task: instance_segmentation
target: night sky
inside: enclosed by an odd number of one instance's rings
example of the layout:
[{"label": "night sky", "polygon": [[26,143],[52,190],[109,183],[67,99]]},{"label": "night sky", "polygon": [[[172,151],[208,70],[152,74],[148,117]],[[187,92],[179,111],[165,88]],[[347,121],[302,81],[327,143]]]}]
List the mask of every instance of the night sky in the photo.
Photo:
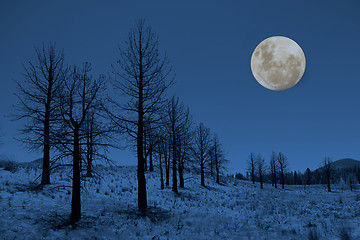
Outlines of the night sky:
[{"label": "night sky", "polygon": [[[22,64],[35,57],[34,48],[44,43],[55,42],[58,49],[64,49],[66,63],[79,64],[87,60],[93,64],[93,74],[108,73],[119,55],[118,46],[123,46],[129,31],[137,19],[144,18],[160,36],[160,48],[167,53],[176,75],[176,85],[167,93],[177,95],[190,109],[195,123],[203,122],[219,135],[230,163],[229,172],[245,172],[247,159],[250,152],[261,153],[267,162],[272,151],[283,151],[288,158],[290,170],[316,169],[324,157],[328,156],[335,160],[348,157],[360,160],[360,60],[360,1],[176,1],[88,1],[19,1],[1,0],[0,5],[0,102],[2,143],[0,154],[17,161],[30,161],[40,157],[42,153],[30,152],[13,139],[21,126],[22,122],[11,122],[8,116],[13,110],[12,105],[16,103],[14,80],[22,81]],[[250,67],[251,54],[257,45],[266,38],[279,35],[289,37],[298,43],[304,51],[307,65],[304,76],[296,86],[288,90],[278,92],[265,89],[253,78]],[[111,156],[118,164],[136,165],[135,153],[115,151]]]}]

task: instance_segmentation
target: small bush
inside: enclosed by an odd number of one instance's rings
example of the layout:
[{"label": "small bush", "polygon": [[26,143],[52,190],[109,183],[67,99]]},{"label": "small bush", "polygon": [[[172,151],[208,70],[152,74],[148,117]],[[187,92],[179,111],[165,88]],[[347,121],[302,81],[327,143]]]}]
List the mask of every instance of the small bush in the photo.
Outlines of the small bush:
[{"label": "small bush", "polygon": [[343,225],[341,225],[338,229],[338,235],[340,239],[341,240],[350,240],[352,239],[351,234],[350,228]]},{"label": "small bush", "polygon": [[356,201],[360,201],[360,194],[356,195],[355,199]]},{"label": "small bush", "polygon": [[319,240],[320,238],[320,236],[316,228],[310,228],[308,235],[308,240]]},{"label": "small bush", "polygon": [[16,172],[17,168],[18,168],[18,164],[16,162],[8,160],[4,161],[0,161],[0,168],[4,168],[4,170],[9,171],[13,173]]}]

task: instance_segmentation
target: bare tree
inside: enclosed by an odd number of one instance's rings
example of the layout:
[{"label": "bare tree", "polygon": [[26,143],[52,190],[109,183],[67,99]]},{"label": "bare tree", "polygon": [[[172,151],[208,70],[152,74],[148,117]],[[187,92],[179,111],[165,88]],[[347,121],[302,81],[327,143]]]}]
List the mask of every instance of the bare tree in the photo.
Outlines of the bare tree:
[{"label": "bare tree", "polygon": [[307,185],[310,185],[311,183],[311,171],[308,167],[305,172],[306,182]]},{"label": "bare tree", "polygon": [[170,138],[170,144],[172,156],[172,164],[173,180],[172,189],[174,192],[178,192],[177,185],[177,171],[179,171],[180,183],[180,187],[184,187],[184,181],[183,176],[184,164],[187,157],[188,149],[189,149],[188,144],[190,132],[190,128],[191,124],[189,110],[185,109],[184,105],[179,102],[179,99],[174,96],[168,101],[166,112],[166,123],[168,134]]},{"label": "bare tree", "polygon": [[288,163],[287,162],[287,158],[283,153],[279,152],[277,159],[278,167],[279,165],[280,175],[280,180],[282,185],[282,189],[284,189],[285,182],[284,181],[284,175],[286,171]]},{"label": "bare tree", "polygon": [[95,145],[94,147],[95,139],[94,132],[95,124],[94,113],[92,112],[88,114],[85,121],[86,143],[86,155],[87,171],[86,175],[89,177],[93,176],[92,175],[92,165],[94,160],[95,152]]},{"label": "bare tree", "polygon": [[206,127],[205,127],[203,123],[199,123],[201,124],[195,129],[194,136],[194,145],[192,149],[194,158],[196,160],[200,167],[201,181],[201,185],[205,187],[205,169],[209,160],[209,154],[211,147],[211,142],[210,129]]},{"label": "bare tree", "polygon": [[[157,145],[159,140],[157,134],[158,134],[154,126],[148,125],[150,126],[146,126],[145,124],[144,129],[144,167],[146,172],[147,170],[148,169],[151,173],[154,169],[153,162],[153,154],[155,150],[156,145]],[[149,170],[147,167],[147,160],[149,157]]]},{"label": "bare tree", "polygon": [[272,152],[272,154],[270,158],[270,169],[272,182],[272,186],[276,186],[274,187],[277,188],[277,170],[278,172],[277,165],[277,157],[275,152]]},{"label": "bare tree", "polygon": [[94,107],[96,107],[97,113],[95,114],[94,110],[89,111],[86,117],[84,125],[84,129],[81,131],[84,136],[84,143],[80,143],[86,147],[83,147],[85,156],[84,158],[86,165],[86,177],[92,177],[94,171],[93,167],[93,163],[97,158],[104,160],[111,163],[111,160],[107,156],[109,147],[118,148],[111,143],[116,141],[114,134],[114,130],[111,125],[107,120],[103,110],[104,105],[101,102],[102,106],[98,105]]},{"label": "bare tree", "polygon": [[158,143],[155,148],[155,152],[157,153],[159,163],[160,175],[160,183],[161,189],[164,189],[165,187],[164,183],[163,164],[164,159],[166,163],[167,155],[167,148],[168,148],[166,144],[166,136],[161,135],[163,134],[157,133]]},{"label": "bare tree", "polygon": [[86,120],[90,112],[97,107],[102,106],[102,104],[99,100],[99,97],[105,86],[104,78],[100,77],[97,81],[93,81],[90,74],[91,66],[89,63],[84,63],[82,68],[75,67],[65,82],[61,92],[60,105],[60,110],[62,118],[61,126],[59,126],[58,133],[58,142],[65,152],[69,153],[72,158],[72,168],[73,172],[72,181],[72,196],[70,222],[77,222],[81,217],[80,179],[81,147],[81,142],[87,136],[83,133]]},{"label": "bare tree", "polygon": [[[156,130],[158,124],[152,124],[152,123],[151,119],[150,121],[144,121],[144,167],[145,171],[150,171],[151,173],[154,169],[153,162],[153,154],[155,146],[158,142]],[[148,161],[149,163],[149,168],[148,165]]]},{"label": "bare tree", "polygon": [[120,58],[117,62],[117,65],[112,65],[114,78],[112,80],[113,86],[128,100],[120,102],[114,100],[110,101],[114,104],[114,111],[108,111],[110,117],[119,127],[124,129],[136,142],[137,158],[138,200],[138,207],[140,211],[145,211],[147,207],[147,201],[145,171],[144,166],[144,126],[159,121],[156,115],[161,109],[163,105],[162,97],[164,92],[171,84],[166,81],[171,71],[166,56],[161,59],[158,46],[159,46],[158,36],[153,31],[150,26],[145,23],[144,19],[137,21],[134,27],[130,30],[128,40],[126,41],[127,49],[120,49]]},{"label": "bare tree", "polygon": [[356,177],[354,173],[350,173],[348,176],[348,181],[350,186],[350,190],[353,191],[353,186],[355,182],[356,184]]},{"label": "bare tree", "polygon": [[261,189],[263,189],[263,179],[265,174],[264,170],[265,172],[265,160],[261,157],[260,153],[257,157],[256,161],[257,169],[259,176],[259,178]]},{"label": "bare tree", "polygon": [[50,43],[48,47],[43,44],[41,48],[35,48],[36,60],[33,62],[29,61],[24,67],[24,71],[25,82],[17,82],[17,91],[16,95],[19,99],[18,110],[19,114],[15,114],[16,119],[27,119],[25,127],[21,130],[25,137],[21,139],[31,149],[42,149],[43,154],[42,167],[42,173],[41,184],[50,184],[50,150],[52,146],[52,127],[57,118],[56,111],[57,106],[54,100],[57,96],[60,88],[64,80],[64,56],[62,51],[57,51],[54,43]]},{"label": "bare tree", "polygon": [[222,145],[219,140],[218,136],[216,134],[214,135],[212,152],[213,152],[214,163],[216,175],[216,181],[219,185],[220,183],[220,175],[221,171],[225,169],[225,165],[229,162],[225,158]]},{"label": "bare tree", "polygon": [[165,174],[165,185],[168,186],[170,185],[170,158],[171,152],[170,139],[170,135],[169,137],[167,126],[164,124],[160,130],[161,130],[161,133],[158,134],[159,139],[158,151],[160,151],[159,154],[161,153],[162,159],[163,164],[164,162]]},{"label": "bare tree", "polygon": [[297,171],[294,171],[294,185],[297,185],[298,184],[298,180],[297,182],[298,179],[298,176]]},{"label": "bare tree", "polygon": [[214,146],[210,149],[209,156],[209,163],[210,171],[210,175],[213,176],[215,171],[215,155],[214,150],[215,152]]},{"label": "bare tree", "polygon": [[328,192],[331,192],[331,188],[330,184],[331,180],[332,166],[332,161],[329,157],[325,157],[322,163],[324,171],[324,172],[326,179],[328,188]]},{"label": "bare tree", "polygon": [[169,186],[170,184],[170,165],[171,156],[170,158],[171,153],[170,138],[169,136],[166,136],[164,140],[164,146],[163,151],[164,157],[165,169],[166,183],[165,181],[166,186]]},{"label": "bare tree", "polygon": [[248,169],[250,172],[251,180],[254,185],[255,183],[255,174],[256,164],[255,155],[252,151],[249,156],[248,163]]},{"label": "bare tree", "polygon": [[178,162],[179,168],[178,166],[179,178],[179,184],[180,188],[184,188],[184,172],[186,165],[190,160],[191,150],[192,145],[191,144],[191,124],[192,126],[191,118],[188,107],[186,110],[184,110],[182,122],[181,127],[180,125],[179,130],[177,133],[178,137]]}]

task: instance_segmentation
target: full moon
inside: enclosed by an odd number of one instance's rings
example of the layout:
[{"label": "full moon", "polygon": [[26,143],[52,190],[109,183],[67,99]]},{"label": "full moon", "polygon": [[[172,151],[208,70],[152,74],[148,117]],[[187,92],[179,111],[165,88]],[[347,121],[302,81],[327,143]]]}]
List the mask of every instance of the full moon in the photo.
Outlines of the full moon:
[{"label": "full moon", "polygon": [[300,46],[294,41],[286,37],[280,36],[275,36],[263,40],[255,49],[251,58],[251,69],[254,77],[262,86],[268,89],[278,91],[284,90],[295,86],[300,80],[304,74],[306,63],[304,54]]}]

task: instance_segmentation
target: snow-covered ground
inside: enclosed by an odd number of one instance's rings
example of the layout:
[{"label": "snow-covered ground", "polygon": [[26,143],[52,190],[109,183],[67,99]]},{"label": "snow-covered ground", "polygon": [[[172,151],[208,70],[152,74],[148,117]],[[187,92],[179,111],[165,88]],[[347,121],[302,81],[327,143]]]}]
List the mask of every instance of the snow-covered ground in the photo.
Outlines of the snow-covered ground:
[{"label": "snow-covered ground", "polygon": [[341,237],[350,234],[353,239],[360,239],[360,193],[340,190],[328,193],[325,186],[287,186],[285,190],[276,189],[266,184],[262,191],[260,185],[228,178],[223,185],[216,184],[213,180],[207,179],[208,188],[200,187],[198,175],[186,174],[185,189],[180,189],[178,194],[173,193],[169,187],[161,191],[159,173],[147,173],[147,185],[149,212],[144,216],[137,211],[136,167],[104,167],[99,170],[101,178],[85,182],[82,192],[82,219],[76,226],[69,226],[65,224],[70,212],[71,191],[68,170],[62,170],[54,173],[51,177],[52,184],[41,189],[29,189],[30,183],[39,175],[40,170],[22,168],[14,173],[0,169],[0,239],[39,239],[43,238],[58,239],[223,239],[309,239],[317,234],[321,239],[346,239]]}]

